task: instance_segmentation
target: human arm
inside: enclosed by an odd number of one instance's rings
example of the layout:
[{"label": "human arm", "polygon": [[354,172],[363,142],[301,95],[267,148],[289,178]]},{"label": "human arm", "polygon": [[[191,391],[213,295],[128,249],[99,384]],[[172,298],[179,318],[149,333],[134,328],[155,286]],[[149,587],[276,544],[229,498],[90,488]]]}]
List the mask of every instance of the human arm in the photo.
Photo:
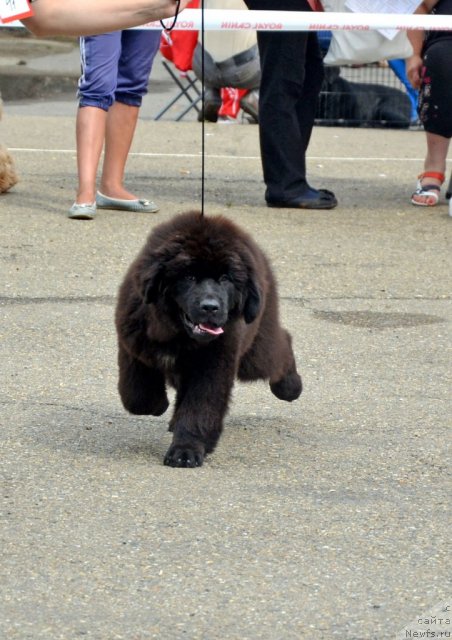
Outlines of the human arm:
[{"label": "human arm", "polygon": [[[176,0],[94,0],[41,0],[37,0],[32,4],[34,15],[21,21],[34,34],[38,36],[51,36],[55,35],[76,36],[92,35],[129,28],[160,19],[175,16],[177,4]],[[189,0],[180,0],[180,12],[184,9]]]},{"label": "human arm", "polygon": [[[413,49],[413,54],[406,60],[406,70],[407,76],[412,86],[417,89],[420,87],[421,82],[421,78],[420,74],[422,65],[422,50],[425,34],[423,30],[408,30],[407,35]],[[417,14],[428,14],[433,8],[437,4],[438,0],[423,0],[414,13]]]}]

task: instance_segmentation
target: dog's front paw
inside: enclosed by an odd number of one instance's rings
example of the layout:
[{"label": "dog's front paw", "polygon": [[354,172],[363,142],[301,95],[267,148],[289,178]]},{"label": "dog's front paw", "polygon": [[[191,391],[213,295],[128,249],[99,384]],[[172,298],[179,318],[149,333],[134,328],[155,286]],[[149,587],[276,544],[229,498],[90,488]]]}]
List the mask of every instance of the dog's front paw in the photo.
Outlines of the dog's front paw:
[{"label": "dog's front paw", "polygon": [[166,411],[169,405],[169,402],[166,396],[158,396],[154,398],[147,396],[140,396],[126,397],[124,394],[121,399],[126,410],[135,415],[147,415],[160,416]]},{"label": "dog's front paw", "polygon": [[204,459],[204,447],[200,444],[183,444],[173,443],[168,450],[164,458],[164,465],[174,467],[189,468],[193,468],[202,466]]},{"label": "dog's front paw", "polygon": [[298,373],[294,372],[287,375],[277,382],[270,384],[271,391],[279,399],[291,402],[299,397],[302,391],[302,383],[301,378]]}]

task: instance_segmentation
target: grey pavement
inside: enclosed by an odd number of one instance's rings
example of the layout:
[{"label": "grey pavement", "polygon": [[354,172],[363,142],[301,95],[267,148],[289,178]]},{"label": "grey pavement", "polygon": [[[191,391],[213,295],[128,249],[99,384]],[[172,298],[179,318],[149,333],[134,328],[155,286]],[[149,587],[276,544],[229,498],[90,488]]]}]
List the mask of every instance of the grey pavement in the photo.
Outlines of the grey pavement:
[{"label": "grey pavement", "polygon": [[283,322],[292,334],[305,389],[299,401],[286,405],[272,396],[265,384],[236,385],[222,440],[200,470],[164,468],[162,459],[170,440],[166,417],[132,417],[122,409],[116,390],[116,350],[113,317],[116,292],[124,272],[153,225],[189,208],[199,208],[201,187],[201,128],[195,121],[155,122],[150,115],[141,118],[129,162],[127,182],[132,189],[160,203],[157,216],[102,211],[94,221],[70,221],[64,216],[73,199],[75,186],[74,100],[6,101],[0,137],[13,153],[22,181],[9,193],[0,196],[1,406],[1,476],[2,488],[0,637],[10,640],[114,640],[300,640],[388,640],[440,628],[421,621],[451,605],[450,564],[450,484],[448,448],[451,408],[451,220],[445,201],[431,210],[410,206],[409,197],[425,151],[422,132],[315,128],[308,158],[311,182],[335,190],[341,205],[327,212],[266,209],[256,126],[206,125],[206,215],[224,214],[251,231],[271,259],[279,281]]}]

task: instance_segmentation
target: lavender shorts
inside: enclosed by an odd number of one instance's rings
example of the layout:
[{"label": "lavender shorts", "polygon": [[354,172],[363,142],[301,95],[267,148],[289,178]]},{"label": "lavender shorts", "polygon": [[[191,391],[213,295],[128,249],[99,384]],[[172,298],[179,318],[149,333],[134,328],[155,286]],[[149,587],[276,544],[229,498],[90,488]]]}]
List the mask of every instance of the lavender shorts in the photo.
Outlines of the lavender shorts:
[{"label": "lavender shorts", "polygon": [[80,46],[82,73],[78,87],[79,106],[92,106],[107,110],[116,101],[140,108],[143,96],[147,93],[149,78],[154,58],[159,48],[161,32],[152,30],[124,30],[105,34],[80,38]]}]

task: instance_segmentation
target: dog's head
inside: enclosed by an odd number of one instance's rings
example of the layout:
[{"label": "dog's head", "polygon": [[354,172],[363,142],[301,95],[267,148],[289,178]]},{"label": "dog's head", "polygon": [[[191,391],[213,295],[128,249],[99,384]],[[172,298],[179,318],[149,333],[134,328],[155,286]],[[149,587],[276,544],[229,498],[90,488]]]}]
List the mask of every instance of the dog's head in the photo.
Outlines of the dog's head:
[{"label": "dog's head", "polygon": [[139,276],[137,284],[141,297],[146,304],[155,304],[158,312],[170,319],[175,326],[183,328],[191,338],[199,342],[208,342],[221,336],[227,330],[228,324],[242,317],[247,324],[251,323],[258,317],[262,304],[262,297],[257,277],[255,257],[247,241],[247,236],[227,219],[220,217],[203,217],[193,212],[178,217],[156,228],[149,238],[141,257],[142,267],[138,270]]}]

